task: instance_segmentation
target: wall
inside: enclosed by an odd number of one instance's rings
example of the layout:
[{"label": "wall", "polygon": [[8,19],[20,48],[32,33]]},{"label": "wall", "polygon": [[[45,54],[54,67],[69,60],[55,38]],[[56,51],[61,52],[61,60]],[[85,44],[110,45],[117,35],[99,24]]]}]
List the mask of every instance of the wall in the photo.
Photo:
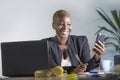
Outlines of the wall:
[{"label": "wall", "polygon": [[[52,16],[55,11],[59,9],[64,9],[70,12],[73,18],[72,27],[73,25],[73,30],[71,34],[78,35],[85,35],[89,38],[89,42],[91,49],[94,44],[94,43],[96,36],[94,35],[95,31],[97,31],[99,25],[104,24],[105,24],[100,17],[96,12],[96,9],[101,8],[102,8],[107,11],[109,11],[109,9],[119,9],[120,5],[119,6],[120,2],[119,0],[55,0],[49,0],[51,1],[45,0],[0,0],[0,42],[18,41],[37,40],[51,36],[53,36],[55,35],[53,30],[52,29],[51,25],[52,21]],[[0,76],[2,76],[1,58],[1,54],[0,57]],[[102,57],[104,58],[108,58],[106,55]],[[112,60],[112,53],[110,57]]]}]

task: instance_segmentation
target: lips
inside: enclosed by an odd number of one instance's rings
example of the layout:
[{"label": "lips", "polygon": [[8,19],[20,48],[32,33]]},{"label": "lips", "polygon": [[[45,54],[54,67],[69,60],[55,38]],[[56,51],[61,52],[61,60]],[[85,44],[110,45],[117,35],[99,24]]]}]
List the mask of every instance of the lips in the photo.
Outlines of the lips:
[{"label": "lips", "polygon": [[63,35],[64,33],[64,35],[69,33],[67,32],[62,32]]},{"label": "lips", "polygon": [[67,31],[60,31],[61,34],[65,35],[69,33],[69,30],[65,30]]}]

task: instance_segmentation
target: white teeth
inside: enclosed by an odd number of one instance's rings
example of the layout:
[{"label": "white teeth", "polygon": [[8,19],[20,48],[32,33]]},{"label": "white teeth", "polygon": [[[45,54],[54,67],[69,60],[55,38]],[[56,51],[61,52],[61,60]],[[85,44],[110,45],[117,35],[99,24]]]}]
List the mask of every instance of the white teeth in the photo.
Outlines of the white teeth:
[{"label": "white teeth", "polygon": [[68,34],[68,32],[62,32],[62,34]]}]

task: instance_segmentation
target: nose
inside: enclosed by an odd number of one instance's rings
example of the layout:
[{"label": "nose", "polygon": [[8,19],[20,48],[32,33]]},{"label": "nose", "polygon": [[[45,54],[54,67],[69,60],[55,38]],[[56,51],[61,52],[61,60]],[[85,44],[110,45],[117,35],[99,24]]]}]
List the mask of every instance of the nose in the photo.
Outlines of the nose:
[{"label": "nose", "polygon": [[67,30],[68,28],[67,24],[64,24],[63,27],[64,30]]}]

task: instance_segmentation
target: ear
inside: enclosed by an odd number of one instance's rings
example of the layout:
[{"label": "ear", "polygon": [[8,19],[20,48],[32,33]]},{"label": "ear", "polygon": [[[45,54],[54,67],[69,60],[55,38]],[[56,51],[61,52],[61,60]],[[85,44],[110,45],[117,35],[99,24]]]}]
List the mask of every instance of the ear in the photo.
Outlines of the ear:
[{"label": "ear", "polygon": [[52,23],[52,28],[55,29],[55,25],[56,24]]}]

